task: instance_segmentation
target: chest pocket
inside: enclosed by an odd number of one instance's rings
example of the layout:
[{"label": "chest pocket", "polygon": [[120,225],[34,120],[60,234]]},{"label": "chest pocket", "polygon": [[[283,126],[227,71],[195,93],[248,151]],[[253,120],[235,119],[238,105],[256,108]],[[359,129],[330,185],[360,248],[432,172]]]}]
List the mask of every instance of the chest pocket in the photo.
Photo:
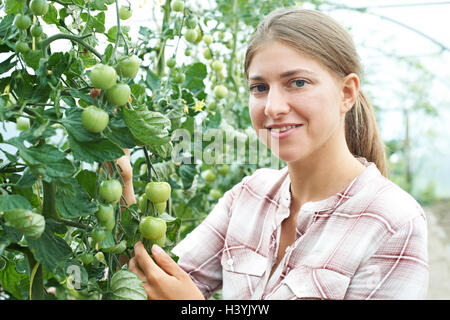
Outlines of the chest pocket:
[{"label": "chest pocket", "polygon": [[250,299],[254,289],[259,285],[263,275],[266,271],[268,262],[268,258],[257,253],[246,247],[234,247],[236,248],[231,248],[229,252],[223,252],[221,262],[223,270],[223,284],[222,291],[223,299]]},{"label": "chest pocket", "polygon": [[343,300],[351,279],[347,276],[331,270],[320,268],[311,268],[303,266],[291,270],[281,282],[281,285],[274,290],[275,291],[266,298],[271,299],[318,299]]}]

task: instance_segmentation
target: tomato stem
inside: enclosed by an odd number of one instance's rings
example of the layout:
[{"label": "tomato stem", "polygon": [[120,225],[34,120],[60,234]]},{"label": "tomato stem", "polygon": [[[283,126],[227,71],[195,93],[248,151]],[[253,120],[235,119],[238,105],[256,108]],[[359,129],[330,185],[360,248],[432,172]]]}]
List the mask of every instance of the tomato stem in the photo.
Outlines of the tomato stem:
[{"label": "tomato stem", "polygon": [[85,35],[83,36],[79,36],[68,34],[59,33],[49,37],[42,42],[41,48],[45,56],[46,54],[46,49],[49,45],[52,42],[61,39],[65,39],[69,40],[74,41],[80,44],[90,51],[95,55],[101,60],[103,56],[93,47],[89,45],[85,42],[83,40],[84,38],[92,36],[92,34]]},{"label": "tomato stem", "polygon": [[59,217],[56,208],[56,186],[55,182],[52,182],[42,181],[43,187],[43,194],[44,198],[43,203],[43,214],[45,218],[51,218],[59,221]]}]

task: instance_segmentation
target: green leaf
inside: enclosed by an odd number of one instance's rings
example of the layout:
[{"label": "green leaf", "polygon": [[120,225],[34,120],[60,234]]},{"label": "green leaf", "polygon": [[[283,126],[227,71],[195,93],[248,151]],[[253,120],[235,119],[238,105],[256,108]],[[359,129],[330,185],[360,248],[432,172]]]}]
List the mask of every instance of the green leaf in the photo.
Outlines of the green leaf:
[{"label": "green leaf", "polygon": [[103,134],[112,141],[118,145],[122,148],[132,148],[139,144],[135,139],[123,120],[115,117],[110,119],[110,121],[108,125],[111,130],[107,130],[103,131]]},{"label": "green leaf", "polygon": [[133,110],[125,108],[122,108],[122,115],[129,129],[135,138],[144,144],[150,146],[158,146],[166,143],[170,141],[170,136],[168,135],[171,124],[170,120],[159,112],[150,111],[142,108]]},{"label": "green leaf", "polygon": [[181,221],[179,218],[171,216],[165,212],[158,217],[166,221],[167,229],[166,236],[167,234],[167,239],[168,239],[173,242],[177,242],[181,225]]},{"label": "green leaf", "polygon": [[110,284],[111,291],[115,300],[146,300],[147,296],[146,292],[142,285],[141,286],[142,282],[135,273],[125,270],[120,270],[113,274],[111,279]]},{"label": "green leaf", "polygon": [[[139,226],[139,222],[133,217],[131,210],[133,208],[125,208],[121,213],[121,225],[126,235],[126,237],[129,241],[132,240],[135,236],[137,232]],[[135,243],[126,242],[128,246],[134,246]],[[134,208],[134,209],[138,209],[137,208],[136,204]]]},{"label": "green leaf", "polygon": [[70,133],[68,136],[68,141],[74,157],[75,159],[91,163],[97,162],[101,163],[107,161],[112,161],[117,159],[124,155],[123,151],[118,145],[114,143],[110,140],[105,138],[100,140],[89,142],[78,142]]},{"label": "green leaf", "polygon": [[20,195],[14,194],[8,195],[10,194],[3,194],[1,195],[0,196],[0,212],[3,211],[14,209],[19,209],[17,208],[31,210],[32,208],[28,200],[24,197]]},{"label": "green leaf", "polygon": [[79,184],[87,191],[91,198],[94,198],[95,193],[96,181],[96,173],[92,171],[87,170],[83,170],[78,173],[76,177],[78,181]]},{"label": "green leaf", "polygon": [[[89,215],[94,213],[99,209],[96,203],[91,201],[90,196],[76,181],[72,181],[71,187],[72,186],[75,194],[72,196],[68,195],[64,188],[60,188],[58,184],[56,196],[56,206],[59,212],[63,218],[72,219]],[[93,185],[95,189],[95,181]]]},{"label": "green leaf", "polygon": [[35,259],[39,262],[46,268],[53,273],[64,274],[64,270],[62,270],[65,262],[69,257],[73,253],[71,249],[64,239],[55,235],[53,230],[48,223],[46,224],[45,231],[39,239],[35,240],[27,238],[27,241],[30,248],[34,255]]},{"label": "green leaf", "polygon": [[56,9],[53,5],[54,4],[49,3],[48,11],[47,12],[42,18],[47,24],[58,24],[58,19],[57,17],[58,13]]},{"label": "green leaf", "polygon": [[17,14],[22,12],[22,9],[24,4],[24,0],[17,0],[15,1],[4,1],[5,3],[5,11],[8,15],[11,14]]},{"label": "green leaf", "polygon": [[158,92],[161,87],[161,80],[156,73],[152,72],[151,70],[147,70],[146,73],[146,79],[145,81],[148,86],[151,90],[154,96],[157,92]]},{"label": "green leaf", "polygon": [[31,50],[22,55],[27,65],[33,69],[36,70],[38,69],[41,57],[42,58],[43,58],[43,54],[41,50]]},{"label": "green leaf", "polygon": [[66,154],[55,147],[51,145],[47,144],[29,147],[25,147],[21,140],[17,138],[13,138],[7,141],[7,142],[18,147],[20,156],[29,167],[33,174],[38,176],[42,176],[44,180],[50,182],[55,179],[71,177],[75,173],[76,169],[72,162],[66,159]]},{"label": "green leaf", "polygon": [[12,29],[13,23],[15,16],[13,15],[9,15],[2,18],[0,22],[0,38],[2,39],[6,39],[6,37],[9,31]]},{"label": "green leaf", "polygon": [[161,145],[150,145],[149,148],[151,152],[155,154],[164,159],[166,159],[170,157],[172,153],[173,149],[173,146],[171,142],[170,141]]},{"label": "green leaf", "polygon": [[186,76],[185,87],[189,89],[191,91],[196,94],[204,90],[205,86],[203,82],[207,75],[207,70],[206,65],[200,62],[196,62],[188,66],[186,72]]},{"label": "green leaf", "polygon": [[7,264],[5,268],[0,272],[0,284],[3,289],[10,294],[15,298],[19,300],[24,300],[28,298],[29,278],[27,274],[23,273],[19,273],[16,269],[16,265],[15,260],[7,260]]},{"label": "green leaf", "polygon": [[34,175],[28,167],[24,170],[24,171],[20,179],[17,181],[16,186],[20,188],[24,188],[32,186],[37,180],[38,179],[36,175]]},{"label": "green leaf", "polygon": [[114,50],[114,48],[112,44],[108,44],[104,52],[104,55],[102,61],[103,64],[108,64],[109,61],[111,57]]},{"label": "green leaf", "polygon": [[182,182],[185,189],[189,189],[191,187],[196,174],[197,174],[196,165],[194,164],[181,164],[179,167],[179,171]]},{"label": "green leaf", "polygon": [[7,59],[5,60],[0,63],[0,74],[6,73],[8,71],[13,68],[16,64],[16,62],[12,62],[11,64],[11,60],[16,56],[12,55]]}]

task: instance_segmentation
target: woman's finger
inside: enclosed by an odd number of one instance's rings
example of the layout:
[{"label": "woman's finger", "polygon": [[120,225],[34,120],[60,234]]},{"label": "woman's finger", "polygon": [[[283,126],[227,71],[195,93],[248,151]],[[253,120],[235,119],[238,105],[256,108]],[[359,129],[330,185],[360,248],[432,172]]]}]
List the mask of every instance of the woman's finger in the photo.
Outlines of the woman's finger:
[{"label": "woman's finger", "polygon": [[154,258],[159,267],[166,272],[166,273],[179,279],[185,276],[186,274],[178,265],[162,248],[155,244],[154,244],[151,249]]},{"label": "woman's finger", "polygon": [[146,278],[144,274],[140,269],[137,263],[135,258],[133,256],[133,258],[129,260],[128,266],[128,270],[134,273],[138,276],[140,280],[146,282]]},{"label": "woman's finger", "polygon": [[151,281],[160,277],[165,272],[155,263],[146,250],[141,241],[139,241],[135,244],[134,249],[135,257],[138,265],[142,270],[144,275],[148,282],[153,282]]}]

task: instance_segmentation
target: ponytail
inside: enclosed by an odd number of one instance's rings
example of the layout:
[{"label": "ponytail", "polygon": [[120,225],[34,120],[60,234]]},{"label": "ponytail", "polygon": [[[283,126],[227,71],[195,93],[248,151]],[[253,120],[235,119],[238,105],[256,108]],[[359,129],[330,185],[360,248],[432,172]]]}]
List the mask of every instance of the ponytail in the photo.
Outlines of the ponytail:
[{"label": "ponytail", "polygon": [[360,90],[354,106],[346,115],[345,122],[345,133],[347,144],[351,153],[356,157],[363,157],[367,159],[367,161],[375,163],[376,166],[383,176],[387,177],[387,170],[385,148],[384,143],[380,136],[373,108],[364,93]]}]

